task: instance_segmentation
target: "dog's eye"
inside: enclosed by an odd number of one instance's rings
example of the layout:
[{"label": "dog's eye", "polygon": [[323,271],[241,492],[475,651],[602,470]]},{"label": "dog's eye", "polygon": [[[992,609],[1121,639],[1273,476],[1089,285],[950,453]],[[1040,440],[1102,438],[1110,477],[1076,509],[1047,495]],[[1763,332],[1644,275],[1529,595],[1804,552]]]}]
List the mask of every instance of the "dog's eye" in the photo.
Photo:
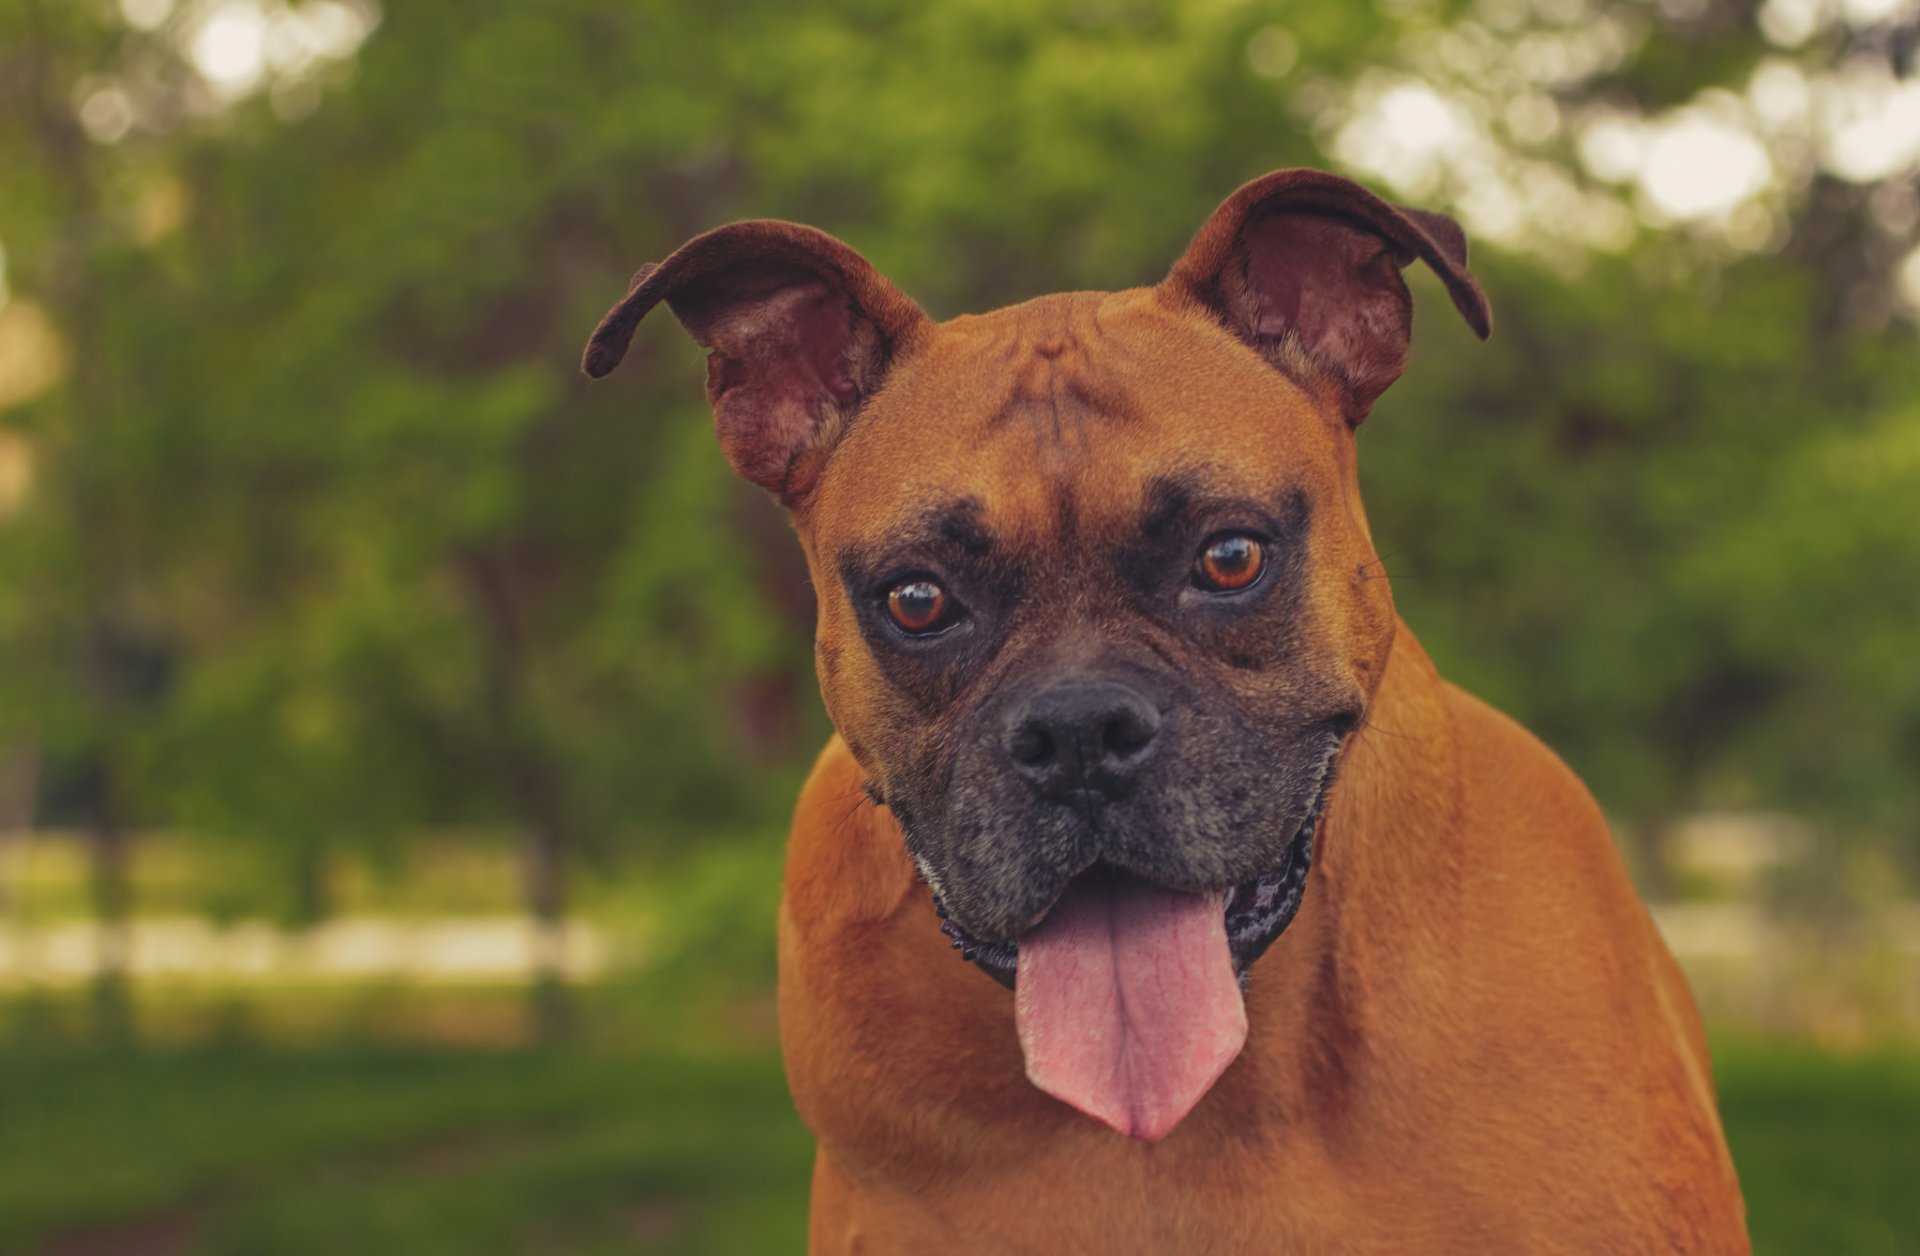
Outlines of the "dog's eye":
[{"label": "dog's eye", "polygon": [[924,576],[908,578],[896,584],[888,592],[886,598],[887,609],[894,622],[904,631],[913,635],[932,635],[949,626],[956,616],[957,609],[953,600],[939,584]]},{"label": "dog's eye", "polygon": [[1256,538],[1243,533],[1225,533],[1209,538],[1196,560],[1193,573],[1193,582],[1198,587],[1213,592],[1233,592],[1249,588],[1261,575],[1265,560],[1263,544]]}]

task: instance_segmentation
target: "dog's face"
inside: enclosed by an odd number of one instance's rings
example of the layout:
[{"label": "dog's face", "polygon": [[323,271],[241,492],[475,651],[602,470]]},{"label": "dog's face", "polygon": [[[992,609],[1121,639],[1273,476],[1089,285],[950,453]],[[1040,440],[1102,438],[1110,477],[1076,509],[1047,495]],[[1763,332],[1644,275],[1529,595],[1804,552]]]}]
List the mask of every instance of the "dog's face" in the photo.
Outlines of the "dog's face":
[{"label": "dog's face", "polygon": [[1393,640],[1394,616],[1357,497],[1353,429],[1405,360],[1410,304],[1398,269],[1417,255],[1443,275],[1461,311],[1485,334],[1486,311],[1451,222],[1389,207],[1342,179],[1294,170],[1247,185],[1214,214],[1163,285],[1113,294],[1066,294],[936,326],[838,241],[786,224],[741,224],[701,238],[641,276],[589,346],[588,371],[608,371],[645,308],[664,298],[713,353],[709,381],[724,446],[741,473],[777,492],[793,512],[819,597],[818,671],[829,714],[896,819],[958,942],[988,972],[1011,984],[1018,938],[1079,875],[1129,875],[1178,891],[1222,893],[1234,963],[1244,970],[1285,926],[1300,898],[1317,820],[1346,735],[1360,722]]},{"label": "dog's face", "polygon": [[821,603],[816,662],[829,712],[907,834],[908,847],[977,960],[1004,977],[1013,963],[1006,947],[1075,877],[1098,862],[1185,891],[1245,887],[1232,940],[1243,965],[1268,938],[1279,913],[1255,905],[1262,877],[1274,877],[1266,908],[1284,908],[1296,887],[1281,883],[1315,812],[1341,739],[1359,717],[1393,632],[1388,586],[1376,574],[1353,482],[1347,422],[1223,331],[1141,291],[1054,297],[942,327],[887,381],[829,461],[800,524]]}]

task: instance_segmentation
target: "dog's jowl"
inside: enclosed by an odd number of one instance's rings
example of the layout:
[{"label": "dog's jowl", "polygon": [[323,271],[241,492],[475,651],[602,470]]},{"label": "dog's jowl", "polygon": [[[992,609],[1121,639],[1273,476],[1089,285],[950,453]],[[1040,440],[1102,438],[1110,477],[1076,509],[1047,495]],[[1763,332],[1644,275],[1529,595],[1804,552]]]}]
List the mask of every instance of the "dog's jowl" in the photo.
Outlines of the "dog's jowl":
[{"label": "dog's jowl", "polygon": [[1058,295],[936,324],[849,247],[811,228],[767,220],[722,226],[642,270],[587,346],[588,373],[611,372],[644,314],[663,300],[703,346],[720,442],[731,464],[790,510],[819,596],[817,675],[836,729],[797,807],[780,922],[782,1039],[794,1099],[819,1142],[810,1237],[815,1252],[1730,1252],[1746,1250],[1742,1204],[1718,1122],[1705,1046],[1687,987],[1633,892],[1595,805],[1566,767],[1523,730],[1439,678],[1394,610],[1357,491],[1356,430],[1404,366],[1412,324],[1403,266],[1424,262],[1478,335],[1492,328],[1459,228],[1445,217],[1391,206],[1340,177],[1292,169],[1247,184],[1217,209],[1156,288]]}]

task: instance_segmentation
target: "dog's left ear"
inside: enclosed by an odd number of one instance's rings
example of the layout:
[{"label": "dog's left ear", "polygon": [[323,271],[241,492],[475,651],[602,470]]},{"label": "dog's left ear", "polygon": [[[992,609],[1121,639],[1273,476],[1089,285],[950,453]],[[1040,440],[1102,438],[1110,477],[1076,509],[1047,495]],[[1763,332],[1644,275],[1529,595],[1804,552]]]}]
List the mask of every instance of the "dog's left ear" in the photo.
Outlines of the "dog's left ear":
[{"label": "dog's left ear", "polygon": [[1458,225],[1446,216],[1391,205],[1346,179],[1309,168],[1272,172],[1241,187],[1213,213],[1162,284],[1161,291],[1177,302],[1196,302],[1283,372],[1331,378],[1343,394],[1346,419],[1356,426],[1404,368],[1411,330],[1411,299],[1400,270],[1418,257],[1438,273],[1463,317],[1482,339],[1491,331],[1491,315],[1483,292],[1466,268],[1467,241]]}]

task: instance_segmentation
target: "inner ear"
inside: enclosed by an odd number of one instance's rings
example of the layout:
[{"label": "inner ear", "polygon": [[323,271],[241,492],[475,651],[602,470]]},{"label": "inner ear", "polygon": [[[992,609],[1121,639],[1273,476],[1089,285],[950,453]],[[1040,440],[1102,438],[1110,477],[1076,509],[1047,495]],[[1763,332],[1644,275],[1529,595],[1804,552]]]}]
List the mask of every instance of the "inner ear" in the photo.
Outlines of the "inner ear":
[{"label": "inner ear", "polygon": [[746,284],[728,284],[719,292],[704,288],[683,298],[669,297],[669,305],[696,340],[708,347],[708,394],[722,448],[738,474],[787,500],[798,496],[803,486],[792,477],[798,459],[832,441],[834,424],[856,410],[864,391],[856,376],[875,363],[874,344],[861,344],[862,323],[845,294],[826,281],[804,273],[791,273],[777,280],[757,275]]},{"label": "inner ear", "polygon": [[737,367],[757,361],[792,375],[792,385],[819,390],[837,405],[850,406],[859,398],[848,357],[854,341],[856,317],[847,295],[811,272],[796,268],[778,267],[730,277],[718,277],[667,298],[670,307],[692,335]]},{"label": "inner ear", "polygon": [[1249,225],[1243,237],[1246,297],[1257,346],[1281,364],[1300,355],[1337,377],[1349,396],[1363,403],[1361,412],[1402,373],[1411,334],[1411,298],[1399,268],[1405,263],[1385,240],[1338,218],[1313,214],[1271,214]]}]

